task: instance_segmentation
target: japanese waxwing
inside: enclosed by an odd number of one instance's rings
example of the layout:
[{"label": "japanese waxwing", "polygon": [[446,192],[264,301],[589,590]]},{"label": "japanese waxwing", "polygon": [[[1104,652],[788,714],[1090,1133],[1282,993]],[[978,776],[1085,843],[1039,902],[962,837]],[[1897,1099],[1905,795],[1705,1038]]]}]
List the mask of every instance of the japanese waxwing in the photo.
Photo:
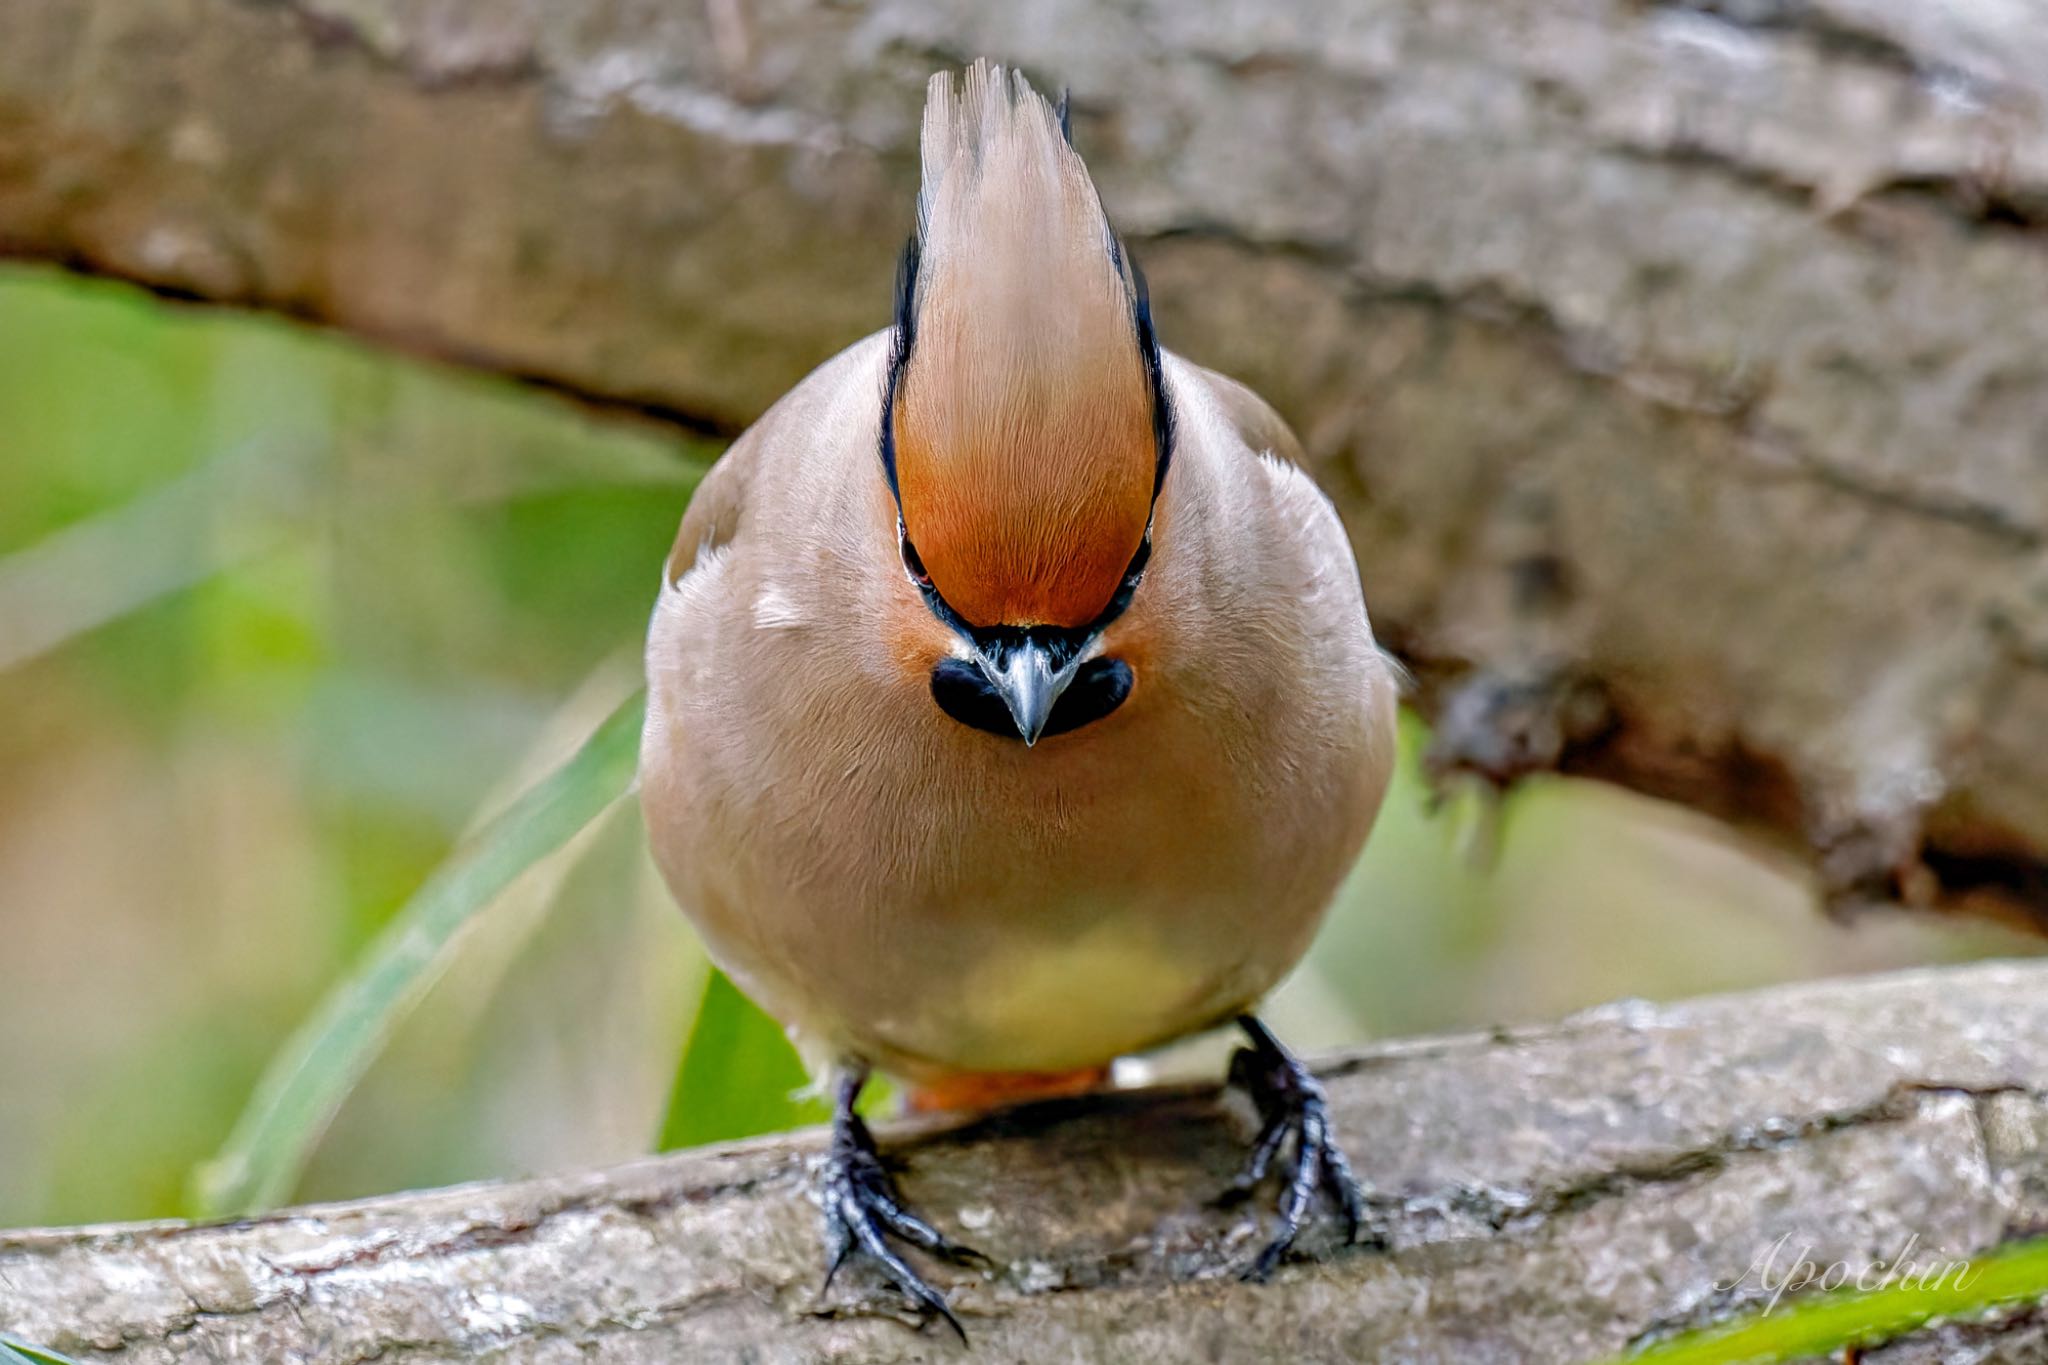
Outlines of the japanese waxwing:
[{"label": "japanese waxwing", "polygon": [[787,1027],[817,1071],[836,1073],[837,1118],[823,1192],[832,1265],[857,1249],[927,1311],[954,1319],[890,1239],[952,1258],[968,1254],[904,1207],[852,1105],[872,1067],[902,1080],[922,1107],[979,1106],[1099,1082],[1111,1061],[1235,1019],[1252,1038],[1233,1066],[1266,1124],[1238,1190],[1256,1186],[1282,1139],[1291,1139],[1278,1233],[1248,1272],[1262,1277],[1289,1248],[1318,1188],[1356,1230],[1361,1204],[1314,1079],[1248,1012],[1301,956],[1374,820],[1393,763],[1397,682],[1373,640],[1348,539],[1281,419],[1251,390],[1159,347],[1141,274],[1115,234],[1059,109],[1012,71],[982,62],[931,79],[922,128],[922,191],[897,281],[895,323],[824,362],[737,440],[696,489],[669,559],[651,625],[641,794],[657,864],[720,967]]}]

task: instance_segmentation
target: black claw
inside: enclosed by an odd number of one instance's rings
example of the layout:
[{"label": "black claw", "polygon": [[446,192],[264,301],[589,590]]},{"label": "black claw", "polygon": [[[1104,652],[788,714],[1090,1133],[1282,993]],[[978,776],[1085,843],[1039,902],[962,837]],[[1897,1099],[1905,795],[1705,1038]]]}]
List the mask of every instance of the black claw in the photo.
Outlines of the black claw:
[{"label": "black claw", "polygon": [[952,1241],[941,1233],[932,1225],[900,1203],[890,1183],[877,1191],[871,1210],[888,1231],[922,1250],[955,1264],[988,1264],[988,1258],[972,1248]]},{"label": "black claw", "polygon": [[837,1275],[846,1262],[854,1244],[854,1237],[851,1230],[844,1221],[834,1216],[832,1204],[828,1202],[826,1216],[828,1247],[828,1264],[821,1288],[821,1293],[829,1290]]},{"label": "black claw", "polygon": [[1218,1207],[1232,1207],[1247,1200],[1263,1181],[1289,1130],[1285,1121],[1275,1119],[1264,1124],[1240,1172],[1216,1199]]},{"label": "black claw", "polygon": [[1262,1183],[1288,1136],[1293,1138],[1291,1153],[1281,1167],[1285,1185],[1279,1202],[1277,1231],[1244,1273],[1245,1280],[1264,1281],[1292,1249],[1319,1190],[1334,1203],[1345,1224],[1347,1242],[1355,1242],[1366,1222],[1365,1195],[1332,1135],[1326,1096],[1312,1074],[1256,1019],[1246,1015],[1238,1021],[1252,1041],[1232,1057],[1229,1082],[1246,1088],[1262,1119],[1262,1128],[1243,1169],[1217,1201],[1226,1205],[1243,1201]]},{"label": "black claw", "polygon": [[926,1317],[941,1318],[965,1344],[967,1334],[947,1302],[889,1243],[890,1236],[956,1264],[987,1263],[986,1256],[951,1240],[906,1207],[864,1121],[852,1110],[866,1074],[852,1071],[840,1083],[832,1140],[824,1167],[822,1196],[828,1267],[822,1288],[827,1289],[855,1251],[878,1266],[886,1278]]},{"label": "black claw", "polygon": [[1357,1243],[1366,1221],[1366,1208],[1362,1189],[1342,1151],[1332,1140],[1326,1145],[1323,1175],[1323,1188],[1338,1202],[1345,1224],[1347,1245]]}]

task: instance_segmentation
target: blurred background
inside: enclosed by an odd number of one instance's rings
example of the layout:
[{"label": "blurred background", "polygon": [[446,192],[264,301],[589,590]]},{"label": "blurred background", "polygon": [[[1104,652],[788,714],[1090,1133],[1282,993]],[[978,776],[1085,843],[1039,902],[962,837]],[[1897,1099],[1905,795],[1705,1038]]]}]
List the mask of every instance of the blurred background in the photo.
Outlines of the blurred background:
[{"label": "blurred background", "polygon": [[[568,755],[638,684],[638,645],[660,565],[694,481],[718,445],[499,380],[407,360],[274,319],[180,307],[128,288],[28,266],[0,268],[0,930],[0,1225],[145,1218],[199,1210],[196,1171],[223,1147],[271,1058],[465,837]],[[1471,790],[1432,795],[1416,773],[1424,727],[1409,719],[1404,766],[1374,839],[1314,951],[1273,1007],[1282,1031],[1305,1048],[1553,1017],[1623,995],[1657,998],[2039,948],[1989,925],[1900,912],[1832,923],[1798,865],[1733,840],[1704,818],[1591,783],[1537,778],[1500,801]],[[803,1079],[779,1033],[712,971],[650,869],[630,798],[492,895],[439,960],[429,987],[322,1130],[290,1197],[318,1199],[560,1168],[812,1122],[823,1112],[789,1096]]]}]

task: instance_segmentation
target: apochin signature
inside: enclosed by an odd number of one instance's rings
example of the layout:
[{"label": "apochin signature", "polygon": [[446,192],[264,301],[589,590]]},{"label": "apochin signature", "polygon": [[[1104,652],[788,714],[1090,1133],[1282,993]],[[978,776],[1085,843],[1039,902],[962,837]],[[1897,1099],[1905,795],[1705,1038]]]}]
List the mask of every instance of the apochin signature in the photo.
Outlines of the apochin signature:
[{"label": "apochin signature", "polygon": [[1851,1287],[1864,1292],[1894,1287],[1923,1291],[1946,1288],[1965,1289],[1980,1271],[1967,1260],[1941,1256],[1917,1257],[1919,1234],[1911,1234],[1897,1255],[1857,1265],[1847,1260],[1816,1261],[1811,1243],[1791,1248],[1789,1232],[1768,1247],[1736,1279],[1713,1286],[1725,1294],[1751,1285],[1770,1294],[1763,1311],[1767,1314],[1775,1310],[1786,1292],[1825,1291]]}]

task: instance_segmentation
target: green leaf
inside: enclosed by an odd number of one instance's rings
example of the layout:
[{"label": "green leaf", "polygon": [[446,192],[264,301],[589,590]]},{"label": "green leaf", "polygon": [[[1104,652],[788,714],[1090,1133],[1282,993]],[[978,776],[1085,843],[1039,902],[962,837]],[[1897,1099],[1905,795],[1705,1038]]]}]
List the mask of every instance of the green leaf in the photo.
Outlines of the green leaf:
[{"label": "green leaf", "polygon": [[804,1068],[780,1026],[745,997],[721,971],[710,974],[678,1071],[660,1137],[660,1149],[669,1150],[794,1128],[823,1120],[830,1111],[818,1099],[794,1097],[806,1083]]},{"label": "green leaf", "polygon": [[1896,1339],[1939,1319],[1971,1316],[1996,1308],[2048,1298],[2048,1237],[2014,1243],[1980,1256],[1953,1273],[1943,1274],[1939,1266],[1901,1275],[1897,1282],[1869,1289],[1840,1289],[1782,1301],[1737,1318],[1691,1331],[1614,1359],[1611,1365],[1775,1365]]},{"label": "green leaf", "polygon": [[608,717],[565,764],[527,791],[450,856],[388,924],[353,974],[338,985],[274,1058],[220,1154],[195,1174],[195,1201],[201,1217],[232,1216],[274,1206],[288,1199],[315,1145],[343,1100],[361,1078],[402,1017],[420,1000],[459,932],[516,879],[591,823],[632,785],[645,706],[644,694],[637,694]]},{"label": "green leaf", "polygon": [[80,1365],[71,1358],[32,1344],[6,1333],[0,1333],[0,1365]]}]

